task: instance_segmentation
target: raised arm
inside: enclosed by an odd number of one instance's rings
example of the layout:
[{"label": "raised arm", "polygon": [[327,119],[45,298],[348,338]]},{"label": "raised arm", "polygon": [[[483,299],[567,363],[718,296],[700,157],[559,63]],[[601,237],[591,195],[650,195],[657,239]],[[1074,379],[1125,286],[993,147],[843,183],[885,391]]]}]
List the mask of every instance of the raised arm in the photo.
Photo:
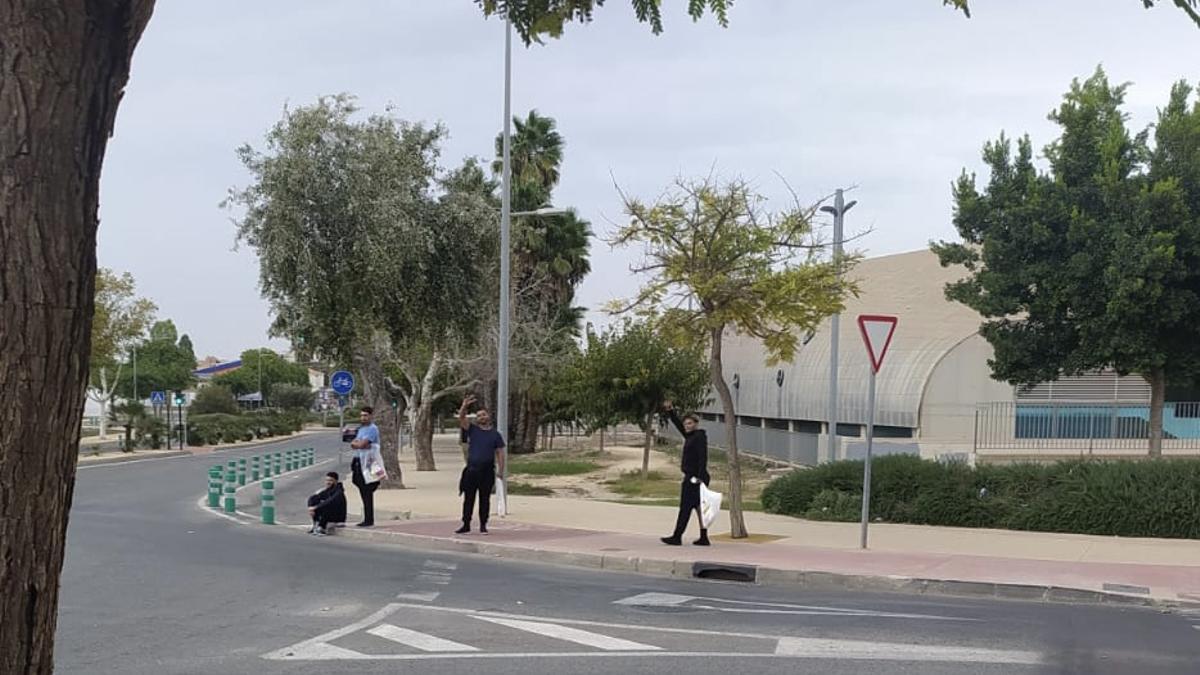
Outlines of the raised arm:
[{"label": "raised arm", "polygon": [[476,399],[473,395],[467,395],[463,400],[458,412],[458,417],[460,429],[465,430],[469,428],[469,422],[467,416],[469,406],[474,403]]},{"label": "raised arm", "polygon": [[669,419],[677,429],[681,435],[686,436],[686,431],[680,418],[674,408],[672,401],[667,400],[664,404],[663,407],[668,416]]}]

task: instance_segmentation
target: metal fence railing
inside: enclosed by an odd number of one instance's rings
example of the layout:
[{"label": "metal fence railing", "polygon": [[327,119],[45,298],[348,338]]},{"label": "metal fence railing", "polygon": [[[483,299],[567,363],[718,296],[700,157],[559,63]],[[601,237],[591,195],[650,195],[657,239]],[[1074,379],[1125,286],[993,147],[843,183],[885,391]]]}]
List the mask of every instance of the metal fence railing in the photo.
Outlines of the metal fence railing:
[{"label": "metal fence railing", "polygon": [[[979,405],[976,411],[974,446],[976,450],[1052,451],[1076,453],[1092,453],[1098,451],[1123,451],[1139,453],[1148,449],[1150,409],[1147,405],[1138,403],[1054,402],[1023,403],[998,402]],[[1200,451],[1200,403],[1166,403],[1163,416],[1163,452],[1174,450]]]},{"label": "metal fence railing", "polygon": [[[815,434],[745,425],[738,424],[736,430],[739,451],[746,454],[793,465],[816,466],[819,458],[818,452],[819,436]],[[706,432],[710,446],[718,448],[727,447],[725,426],[723,422],[707,422],[702,425]],[[668,427],[663,433],[672,438],[679,440],[679,433],[673,428]]]}]

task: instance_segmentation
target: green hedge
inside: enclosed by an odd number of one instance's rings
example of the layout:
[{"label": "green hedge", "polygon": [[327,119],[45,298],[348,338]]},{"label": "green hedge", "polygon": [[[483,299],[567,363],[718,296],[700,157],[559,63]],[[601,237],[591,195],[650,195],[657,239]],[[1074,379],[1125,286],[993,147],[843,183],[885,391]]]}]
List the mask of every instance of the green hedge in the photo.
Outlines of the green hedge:
[{"label": "green hedge", "polygon": [[[1200,461],[1185,459],[1133,461],[1078,460],[1047,464],[988,465],[974,469],[962,463],[940,463],[906,455],[891,455],[873,461],[871,519],[875,521],[967,527],[979,527],[1139,537],[1200,538]],[[761,496],[765,511],[820,520],[854,521],[860,517],[863,461],[842,461],[794,471],[771,482]]]},{"label": "green hedge", "polygon": [[188,444],[200,446],[249,441],[291,434],[302,429],[306,416],[301,412],[284,412],[269,409],[234,415],[218,413],[191,416],[188,420]]}]

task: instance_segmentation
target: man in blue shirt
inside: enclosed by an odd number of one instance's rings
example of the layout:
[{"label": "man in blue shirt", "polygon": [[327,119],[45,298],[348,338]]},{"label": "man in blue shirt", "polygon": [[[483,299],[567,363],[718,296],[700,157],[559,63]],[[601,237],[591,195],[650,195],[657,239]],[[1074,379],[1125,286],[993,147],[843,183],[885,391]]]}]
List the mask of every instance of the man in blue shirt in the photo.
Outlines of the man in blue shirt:
[{"label": "man in blue shirt", "polygon": [[372,469],[376,463],[382,465],[382,457],[380,447],[380,436],[378,428],[373,421],[373,408],[365,406],[361,409],[360,418],[361,424],[350,447],[356,451],[351,465],[352,481],[358,490],[363,504],[363,521],[357,524],[358,527],[372,527],[374,522],[373,496],[381,480],[373,474]]},{"label": "man in blue shirt", "polygon": [[494,486],[496,471],[503,472],[505,457],[504,451],[505,445],[502,435],[492,427],[489,411],[481,407],[476,413],[476,423],[470,423],[467,417],[468,408],[476,401],[475,396],[466,396],[459,410],[460,427],[467,443],[467,464],[460,482],[460,489],[463,494],[463,525],[455,534],[469,533],[477,493],[479,501],[480,532],[486,534],[490,505],[490,495]]}]

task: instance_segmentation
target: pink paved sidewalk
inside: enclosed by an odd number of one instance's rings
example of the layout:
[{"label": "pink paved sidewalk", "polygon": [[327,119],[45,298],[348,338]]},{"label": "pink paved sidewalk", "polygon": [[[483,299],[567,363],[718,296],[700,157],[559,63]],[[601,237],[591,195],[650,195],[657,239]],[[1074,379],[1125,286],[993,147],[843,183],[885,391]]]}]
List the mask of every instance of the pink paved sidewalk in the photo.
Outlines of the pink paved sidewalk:
[{"label": "pink paved sidewalk", "polygon": [[[712,547],[669,547],[648,536],[558,527],[497,518],[491,522],[491,534],[452,535],[460,523],[454,520],[391,521],[375,527],[375,535],[429,538],[452,547],[477,545],[482,553],[537,559],[536,553],[561,554],[547,561],[573,561],[584,566],[631,570],[647,567],[685,569],[694,561],[752,566],[769,570],[774,577],[794,573],[798,583],[805,572],[839,576],[843,586],[855,586],[855,578],[866,588],[903,590],[910,579],[937,582],[963,582],[955,590],[965,593],[1046,599],[1049,588],[1060,594],[1066,589],[1163,601],[1189,603],[1200,602],[1200,568],[1185,566],[1038,560],[949,554],[849,550],[803,546],[785,542],[743,543],[716,540]],[[1032,587],[1008,592],[988,592],[987,585]]]}]

